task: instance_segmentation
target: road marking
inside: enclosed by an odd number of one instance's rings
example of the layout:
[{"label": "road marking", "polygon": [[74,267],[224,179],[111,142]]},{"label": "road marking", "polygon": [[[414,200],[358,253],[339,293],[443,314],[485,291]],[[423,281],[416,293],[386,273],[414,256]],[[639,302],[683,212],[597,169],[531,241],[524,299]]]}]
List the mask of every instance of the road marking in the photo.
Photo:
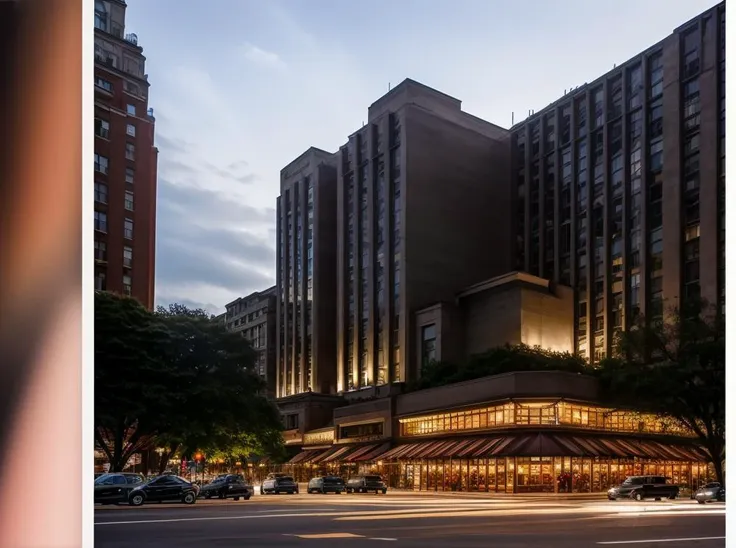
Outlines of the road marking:
[{"label": "road marking", "polygon": [[596,542],[600,545],[615,545],[638,544],[656,543],[673,542],[688,542],[710,540],[722,540],[726,538],[725,536],[721,536],[717,537],[696,537],[686,538],[664,539],[635,540],[627,541],[614,541]]},{"label": "road marking", "polygon": [[385,538],[376,537],[372,538],[369,538],[369,540],[388,541],[397,541],[397,539],[395,538]]},{"label": "road marking", "polygon": [[312,534],[284,534],[284,536],[291,536],[303,539],[325,539],[358,538],[366,538],[362,535],[358,535],[350,533],[342,533],[338,532],[336,533]]}]

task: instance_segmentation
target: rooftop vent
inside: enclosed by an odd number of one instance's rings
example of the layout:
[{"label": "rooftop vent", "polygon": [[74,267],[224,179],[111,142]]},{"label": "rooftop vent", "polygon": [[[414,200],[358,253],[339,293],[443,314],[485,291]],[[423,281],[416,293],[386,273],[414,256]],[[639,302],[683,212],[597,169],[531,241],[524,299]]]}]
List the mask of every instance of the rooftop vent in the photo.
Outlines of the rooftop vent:
[{"label": "rooftop vent", "polygon": [[138,39],[136,34],[135,33],[125,34],[125,40],[137,46],[137,41]]}]

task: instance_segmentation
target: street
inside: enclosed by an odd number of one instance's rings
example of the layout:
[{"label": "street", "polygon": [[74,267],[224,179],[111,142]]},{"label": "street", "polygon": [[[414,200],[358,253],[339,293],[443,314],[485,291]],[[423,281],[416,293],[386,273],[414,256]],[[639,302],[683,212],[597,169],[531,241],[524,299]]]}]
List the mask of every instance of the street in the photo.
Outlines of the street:
[{"label": "street", "polygon": [[627,501],[608,502],[605,497],[571,498],[548,496],[456,496],[425,494],[390,493],[386,495],[306,495],[256,496],[248,501],[198,501],[195,505],[153,504],[139,508],[124,506],[95,507],[95,546],[106,548],[125,548],[209,546],[219,548],[250,546],[325,546],[362,548],[390,542],[395,546],[419,547],[571,547],[621,546],[625,547],[692,546],[712,548],[725,546],[725,504],[698,505],[692,500],[635,502]]}]

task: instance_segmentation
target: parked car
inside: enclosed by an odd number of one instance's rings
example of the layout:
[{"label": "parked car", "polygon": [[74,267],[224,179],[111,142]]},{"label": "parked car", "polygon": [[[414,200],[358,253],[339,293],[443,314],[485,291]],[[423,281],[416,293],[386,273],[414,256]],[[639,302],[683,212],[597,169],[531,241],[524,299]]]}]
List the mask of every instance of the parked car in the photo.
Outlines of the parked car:
[{"label": "parked car", "polygon": [[350,477],[346,485],[346,493],[363,493],[373,491],[377,494],[381,492],[386,495],[387,487],[380,476],[376,475],[363,475],[359,476]]},{"label": "parked car", "polygon": [[261,487],[261,494],[268,494],[270,493],[275,494],[286,493],[293,494],[298,494],[299,490],[298,485],[291,476],[282,476],[264,480],[264,481]]},{"label": "parked car", "polygon": [[94,503],[107,504],[127,503],[130,492],[137,486],[143,484],[145,480],[142,475],[133,473],[107,473],[101,475],[95,479],[94,486]]},{"label": "parked car", "polygon": [[221,499],[233,498],[236,502],[241,498],[248,500],[254,493],[253,487],[245,482],[242,476],[234,474],[228,474],[219,476],[210,483],[202,487],[198,495],[207,499],[215,497]]},{"label": "parked car", "polygon": [[661,500],[662,498],[675,499],[680,491],[678,485],[668,484],[664,476],[630,476],[619,486],[609,489],[608,494],[609,500],[615,500],[621,498],[631,498],[640,501],[646,499],[650,499]]},{"label": "parked car", "polygon": [[697,490],[694,496],[695,500],[700,504],[704,504],[707,502],[711,502],[715,501],[720,502],[725,502],[725,488],[718,482],[707,483]]},{"label": "parked car", "polygon": [[319,493],[324,494],[332,492],[338,494],[342,493],[346,489],[344,480],[341,477],[327,476],[315,477],[309,481],[307,491],[309,493]]},{"label": "parked car", "polygon": [[175,475],[163,475],[155,478],[146,483],[135,488],[130,493],[128,499],[129,504],[133,506],[139,506],[147,502],[181,502],[187,504],[195,504],[199,491],[199,487],[180,477]]}]

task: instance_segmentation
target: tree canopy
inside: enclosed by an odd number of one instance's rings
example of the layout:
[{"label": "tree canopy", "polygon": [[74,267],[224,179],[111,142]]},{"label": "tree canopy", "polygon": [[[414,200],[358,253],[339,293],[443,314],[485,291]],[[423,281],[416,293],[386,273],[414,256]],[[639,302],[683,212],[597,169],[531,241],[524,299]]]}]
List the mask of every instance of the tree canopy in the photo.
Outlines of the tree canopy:
[{"label": "tree canopy", "polygon": [[265,384],[254,370],[256,354],[244,338],[228,331],[204,312],[177,305],[151,313],[131,299],[99,291],[95,302],[96,345],[95,436],[97,444],[106,454],[113,470],[122,470],[132,454],[154,444],[165,448],[163,464],[177,451],[187,454],[198,449],[226,450],[230,446],[248,443],[252,450],[268,454],[280,454],[280,420],[278,411],[265,395]]},{"label": "tree canopy", "polygon": [[665,318],[648,324],[639,318],[628,332],[620,334],[613,357],[602,360],[600,370],[601,385],[604,398],[614,405],[624,406],[671,417],[693,432],[707,452],[715,470],[718,481],[723,482],[723,461],[725,457],[725,336],[723,318],[711,312],[707,303],[686,303],[682,310],[672,309]]},{"label": "tree canopy", "polygon": [[521,344],[513,346],[509,345],[490,349],[483,353],[472,356],[467,362],[459,364],[447,362],[431,362],[423,367],[420,377],[410,387],[411,391],[446,385],[493,375],[516,371],[565,371],[577,373],[590,373],[590,368],[584,359],[574,354],[557,352]]}]

